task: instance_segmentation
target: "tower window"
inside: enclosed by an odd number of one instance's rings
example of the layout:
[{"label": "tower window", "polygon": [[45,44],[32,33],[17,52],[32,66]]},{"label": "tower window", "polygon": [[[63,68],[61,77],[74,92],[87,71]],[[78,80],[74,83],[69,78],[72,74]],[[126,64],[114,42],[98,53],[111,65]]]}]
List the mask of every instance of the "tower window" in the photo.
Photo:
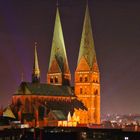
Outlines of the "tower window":
[{"label": "tower window", "polygon": [[87,92],[87,87],[85,85],[85,95]]},{"label": "tower window", "polygon": [[95,95],[98,95],[98,90],[96,88],[95,93]]},{"label": "tower window", "polygon": [[82,77],[80,75],[80,82],[82,82]]},{"label": "tower window", "polygon": [[58,83],[58,77],[55,77],[55,83]]},{"label": "tower window", "polygon": [[84,89],[80,88],[80,94],[82,94],[83,90]]},{"label": "tower window", "polygon": [[53,83],[53,77],[50,78],[50,83]]},{"label": "tower window", "polygon": [[88,80],[87,75],[85,78],[85,82],[89,81]]},{"label": "tower window", "polygon": [[96,83],[98,83],[98,80],[96,78]]}]

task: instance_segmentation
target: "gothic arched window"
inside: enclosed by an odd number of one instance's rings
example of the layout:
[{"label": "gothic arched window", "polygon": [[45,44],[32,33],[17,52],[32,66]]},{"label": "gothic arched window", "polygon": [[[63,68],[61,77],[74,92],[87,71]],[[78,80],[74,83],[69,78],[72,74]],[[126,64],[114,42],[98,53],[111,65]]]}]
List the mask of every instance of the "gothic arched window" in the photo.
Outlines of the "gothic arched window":
[{"label": "gothic arched window", "polygon": [[80,80],[81,83],[82,81],[82,77],[81,75],[79,80]]},{"label": "gothic arched window", "polygon": [[50,78],[50,83],[53,83],[53,77]]},{"label": "gothic arched window", "polygon": [[88,80],[87,76],[85,76],[85,82],[89,81]]},{"label": "gothic arched window", "polygon": [[96,88],[95,93],[95,95],[98,95],[98,90]]},{"label": "gothic arched window", "polygon": [[81,86],[80,89],[80,94],[82,94],[83,90]]},{"label": "gothic arched window", "polygon": [[58,83],[58,77],[56,75],[55,79],[55,83]]}]

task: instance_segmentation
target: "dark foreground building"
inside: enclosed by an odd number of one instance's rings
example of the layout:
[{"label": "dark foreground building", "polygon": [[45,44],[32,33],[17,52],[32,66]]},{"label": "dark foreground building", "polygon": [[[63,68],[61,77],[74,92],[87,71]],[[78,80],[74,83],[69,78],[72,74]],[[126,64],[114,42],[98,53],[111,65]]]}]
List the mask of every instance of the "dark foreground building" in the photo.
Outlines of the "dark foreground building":
[{"label": "dark foreground building", "polygon": [[127,132],[123,131],[120,129],[95,129],[72,127],[73,128],[69,127],[47,127],[43,129],[35,128],[37,129],[6,129],[2,131],[0,131],[0,139],[13,140],[139,140],[140,138],[140,132]]}]

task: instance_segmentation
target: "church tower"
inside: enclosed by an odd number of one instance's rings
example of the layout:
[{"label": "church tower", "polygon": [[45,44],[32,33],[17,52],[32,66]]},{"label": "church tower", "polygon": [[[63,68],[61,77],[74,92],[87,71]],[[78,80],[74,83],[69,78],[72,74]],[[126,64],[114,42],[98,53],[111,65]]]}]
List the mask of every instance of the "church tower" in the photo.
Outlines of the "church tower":
[{"label": "church tower", "polygon": [[70,85],[71,76],[69,67],[66,53],[64,40],[62,28],[61,23],[58,7],[57,8],[55,21],[54,30],[52,44],[50,59],[48,72],[47,75],[47,82],[48,84],[59,85]]},{"label": "church tower", "polygon": [[87,4],[85,14],[83,28],[81,40],[79,53],[76,71],[75,72],[75,93],[79,100],[82,101],[87,108],[87,113],[86,111],[84,112],[79,110],[80,113],[77,113],[81,115],[80,118],[80,123],[86,124],[90,123],[95,124],[100,124],[100,75],[96,57],[96,53],[95,50],[91,24],[89,13],[88,5]]},{"label": "church tower", "polygon": [[37,44],[35,41],[35,45],[34,56],[34,62],[32,76],[32,83],[40,83],[40,71],[38,61],[37,48]]}]

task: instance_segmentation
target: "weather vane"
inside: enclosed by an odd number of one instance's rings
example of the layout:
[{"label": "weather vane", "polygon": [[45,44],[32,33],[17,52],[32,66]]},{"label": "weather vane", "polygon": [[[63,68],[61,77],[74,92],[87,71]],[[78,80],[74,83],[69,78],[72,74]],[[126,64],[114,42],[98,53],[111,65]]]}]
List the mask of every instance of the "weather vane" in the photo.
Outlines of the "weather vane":
[{"label": "weather vane", "polygon": [[37,42],[35,40],[35,47],[37,47]]},{"label": "weather vane", "polygon": [[59,4],[58,0],[57,0],[56,5],[58,8]]}]

